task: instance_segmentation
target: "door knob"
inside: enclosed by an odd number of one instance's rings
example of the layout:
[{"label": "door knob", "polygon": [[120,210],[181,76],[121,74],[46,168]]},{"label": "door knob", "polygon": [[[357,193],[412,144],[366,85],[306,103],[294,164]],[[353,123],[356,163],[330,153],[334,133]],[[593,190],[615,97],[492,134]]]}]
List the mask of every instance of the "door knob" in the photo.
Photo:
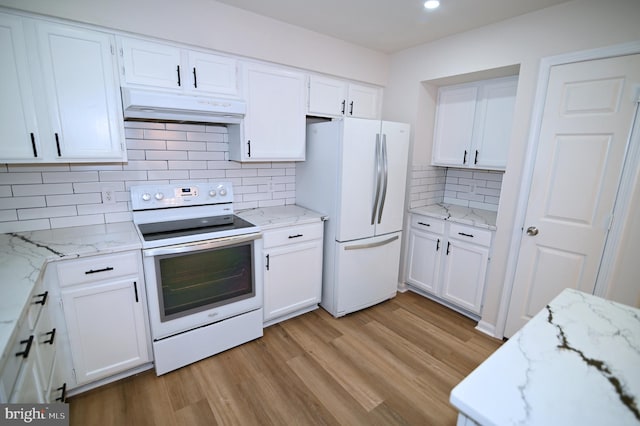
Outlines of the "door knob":
[{"label": "door knob", "polygon": [[528,227],[526,231],[528,236],[534,236],[538,235],[539,231],[537,227],[531,226],[532,227]]}]

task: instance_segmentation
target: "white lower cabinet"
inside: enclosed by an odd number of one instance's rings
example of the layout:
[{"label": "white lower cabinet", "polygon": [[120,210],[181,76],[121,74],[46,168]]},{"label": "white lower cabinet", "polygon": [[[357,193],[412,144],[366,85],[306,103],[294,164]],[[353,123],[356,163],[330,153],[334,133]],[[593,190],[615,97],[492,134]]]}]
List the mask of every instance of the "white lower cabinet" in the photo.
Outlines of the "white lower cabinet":
[{"label": "white lower cabinet", "polygon": [[265,231],[263,236],[264,250],[264,320],[266,326],[308,311],[317,308],[321,297],[322,274],[323,238],[323,222],[293,226]]},{"label": "white lower cabinet", "polygon": [[146,297],[142,271],[141,254],[138,250],[75,260],[61,261],[57,266],[58,277],[70,352],[75,380],[71,387],[83,385],[121,373],[151,361],[150,339],[146,309]]},{"label": "white lower cabinet", "polygon": [[492,231],[431,218],[412,213],[408,243],[406,273],[406,280],[408,284],[469,313],[480,315],[482,307],[482,300],[491,246]]}]

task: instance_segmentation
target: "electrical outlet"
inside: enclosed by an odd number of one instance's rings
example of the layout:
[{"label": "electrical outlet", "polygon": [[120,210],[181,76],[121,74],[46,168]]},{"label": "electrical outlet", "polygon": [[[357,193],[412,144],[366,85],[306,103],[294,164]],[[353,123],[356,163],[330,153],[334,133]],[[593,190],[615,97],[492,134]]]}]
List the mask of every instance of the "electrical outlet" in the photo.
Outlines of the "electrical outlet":
[{"label": "electrical outlet", "polygon": [[116,202],[115,197],[113,190],[109,189],[103,189],[102,192],[102,203],[105,204],[113,204]]}]

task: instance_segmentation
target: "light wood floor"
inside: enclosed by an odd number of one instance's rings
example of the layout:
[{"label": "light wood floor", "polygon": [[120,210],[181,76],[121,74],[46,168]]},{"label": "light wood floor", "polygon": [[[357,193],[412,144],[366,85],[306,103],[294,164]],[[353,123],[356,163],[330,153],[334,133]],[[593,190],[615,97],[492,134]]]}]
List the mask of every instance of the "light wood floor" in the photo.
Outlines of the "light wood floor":
[{"label": "light wood floor", "polygon": [[160,377],[150,371],[77,396],[70,400],[70,424],[83,426],[134,425],[455,425],[456,413],[448,401],[450,390],[463,378],[500,346],[501,342],[476,331],[474,322],[423,297],[407,292],[377,306],[337,319],[320,309],[265,329],[264,337]]}]

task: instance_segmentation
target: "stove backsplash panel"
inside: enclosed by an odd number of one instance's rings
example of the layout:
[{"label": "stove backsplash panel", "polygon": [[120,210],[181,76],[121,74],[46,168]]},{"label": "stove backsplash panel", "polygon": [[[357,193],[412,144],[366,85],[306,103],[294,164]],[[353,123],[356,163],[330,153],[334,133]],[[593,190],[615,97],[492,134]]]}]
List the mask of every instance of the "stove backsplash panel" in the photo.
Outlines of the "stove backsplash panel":
[{"label": "stove backsplash panel", "polygon": [[295,162],[236,163],[228,160],[228,140],[227,129],[224,125],[167,123],[126,121],[125,128],[128,162],[123,164],[80,164],[24,165],[0,164],[0,233],[13,232],[119,222],[131,220],[129,186],[152,182],[169,183],[191,180],[213,181],[224,180],[233,182],[236,209],[295,204]]}]

